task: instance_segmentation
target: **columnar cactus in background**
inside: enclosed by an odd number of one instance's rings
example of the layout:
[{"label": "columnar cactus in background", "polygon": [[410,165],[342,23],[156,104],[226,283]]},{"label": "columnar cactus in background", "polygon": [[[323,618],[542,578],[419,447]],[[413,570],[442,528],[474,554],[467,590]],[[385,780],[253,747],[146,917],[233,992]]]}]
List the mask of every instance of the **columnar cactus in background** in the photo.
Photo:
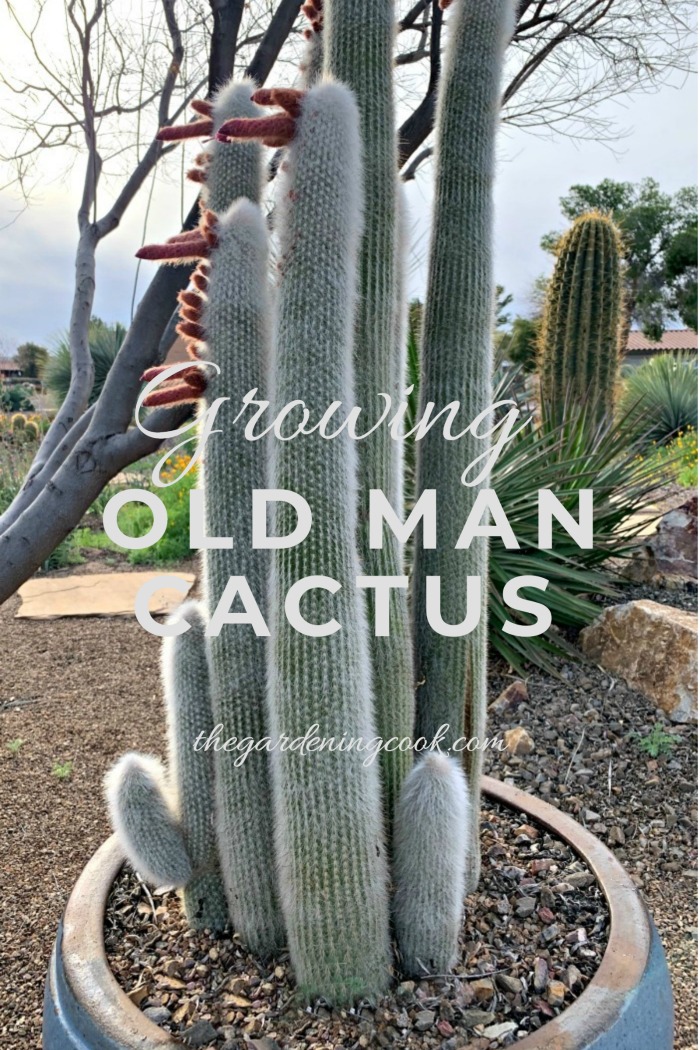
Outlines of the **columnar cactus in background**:
[{"label": "columnar cactus in background", "polygon": [[[369,490],[382,489],[400,515],[404,502],[400,445],[381,427],[357,445],[345,434],[328,441],[315,432],[292,441],[247,441],[222,405],[198,476],[210,545],[203,552],[206,614],[210,619],[231,577],[245,578],[270,626],[270,639],[237,622],[209,632],[200,609],[183,608],[191,629],[165,644],[165,677],[171,745],[168,772],[150,757],[127,755],[107,777],[112,819],[131,861],[145,877],[182,886],[189,922],[220,927],[224,887],[231,923],[250,949],[263,958],[287,941],[300,990],[340,1005],[385,991],[391,977],[391,921],[406,972],[446,971],[455,959],[465,887],[473,886],[478,870],[479,761],[471,759],[464,776],[456,759],[432,752],[411,769],[410,752],[385,753],[381,769],[356,750],[253,752],[237,766],[235,752],[186,749],[220,723],[223,738],[301,738],[317,723],[321,738],[428,737],[447,721],[449,739],[484,732],[486,626],[468,638],[443,638],[429,629],[423,591],[427,575],[442,576],[444,620],[454,624],[465,618],[466,576],[487,572],[487,549],[480,540],[467,552],[452,549],[476,493],[460,483],[463,468],[486,444],[454,447],[432,431],[419,450],[420,487],[435,488],[442,503],[437,551],[417,551],[414,585],[415,672],[406,588],[393,589],[388,637],[375,637],[357,576],[403,577],[403,552],[393,536],[385,535],[383,550],[369,546]],[[204,187],[200,228],[139,251],[141,258],[196,263],[190,289],[181,294],[181,333],[190,343],[191,364],[150,391],[146,405],[231,398],[231,406],[254,387],[278,409],[301,397],[315,420],[335,401],[363,407],[368,430],[390,396],[403,394],[405,220],[397,184],[392,76],[394,17],[392,0],[324,0],[303,7],[311,24],[301,88],[254,90],[251,84],[229,86],[212,102],[195,103],[200,120],[161,132],[170,141],[202,135],[210,139],[190,176]],[[513,18],[514,0],[457,0],[438,104],[436,202],[422,349],[423,402],[462,400],[467,422],[490,403],[491,257],[491,188],[502,57]],[[311,531],[297,546],[254,551],[250,520],[251,491],[262,488],[293,490],[306,498],[313,515]],[[260,207],[261,145],[278,150],[280,188],[274,214],[278,246],[273,309],[265,222]],[[275,536],[293,532],[296,514],[282,502],[274,514]],[[311,630],[288,618],[295,608]]]},{"label": "columnar cactus in background", "polygon": [[619,233],[611,218],[599,212],[591,212],[578,218],[559,241],[554,272],[548,286],[543,321],[540,332],[540,374],[543,398],[552,409],[561,411],[568,401],[586,402],[596,419],[612,419],[619,361],[622,308],[622,285],[620,269],[621,249]]}]

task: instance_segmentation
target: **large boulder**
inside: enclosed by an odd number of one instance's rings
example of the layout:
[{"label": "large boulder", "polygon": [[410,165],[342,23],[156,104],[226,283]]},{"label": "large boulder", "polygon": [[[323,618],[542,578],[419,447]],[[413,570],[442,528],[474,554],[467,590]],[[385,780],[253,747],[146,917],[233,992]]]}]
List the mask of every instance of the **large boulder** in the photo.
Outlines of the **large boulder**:
[{"label": "large boulder", "polygon": [[666,513],[659,523],[656,535],[651,539],[650,544],[654,557],[656,571],[667,575],[682,576],[698,580],[698,497],[694,496],[682,505]]},{"label": "large boulder", "polygon": [[698,618],[695,614],[647,600],[638,600],[606,609],[596,621],[581,632],[579,640],[585,654],[604,669],[622,678],[631,687],[643,693],[668,715],[673,722],[697,722]]}]

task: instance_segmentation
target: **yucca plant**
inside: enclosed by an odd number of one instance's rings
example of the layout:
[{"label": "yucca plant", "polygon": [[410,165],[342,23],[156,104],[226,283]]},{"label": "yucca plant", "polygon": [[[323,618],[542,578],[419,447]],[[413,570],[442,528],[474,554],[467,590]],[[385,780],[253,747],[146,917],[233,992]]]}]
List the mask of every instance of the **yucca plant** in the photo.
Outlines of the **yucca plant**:
[{"label": "yucca plant", "polygon": [[697,357],[689,353],[661,354],[635,368],[630,367],[626,373],[618,407],[618,415],[622,418],[630,418],[636,434],[644,437],[647,443],[664,443],[680,430],[690,427],[697,430],[698,422],[698,390]]},{"label": "yucca plant", "polygon": [[[94,403],[99,397],[106,379],[126,334],[126,329],[121,323],[107,324],[98,318],[93,318],[90,323],[88,337],[90,351],[94,367],[94,382],[90,397],[90,404]],[[71,355],[67,334],[58,343],[55,351],[50,357],[44,368],[42,378],[45,385],[53,395],[57,405],[61,404],[67,395],[71,379]]]},{"label": "yucca plant", "polygon": [[[550,608],[554,626],[581,628],[601,612],[593,596],[614,594],[617,579],[606,563],[612,558],[628,557],[637,548],[644,521],[639,515],[649,504],[653,493],[672,478],[673,464],[643,457],[643,441],[638,435],[634,420],[623,417],[616,422],[595,420],[590,408],[572,400],[565,404],[563,413],[543,405],[541,417],[520,431],[498,457],[490,482],[497,494],[520,545],[520,550],[507,550],[497,538],[492,540],[490,550],[489,603],[490,643],[512,666],[522,670],[527,662],[554,671],[552,655],[573,654],[573,648],[557,630],[531,638],[519,638],[503,633],[504,621],[528,622],[526,618],[503,605],[502,586],[517,575],[539,575],[550,580],[546,591],[521,591],[523,595]],[[579,489],[593,490],[594,537],[592,549],[581,549],[563,529],[554,527],[552,550],[538,549],[537,490],[551,489],[574,518],[578,518]],[[511,395],[511,376],[497,388],[496,399]]]}]

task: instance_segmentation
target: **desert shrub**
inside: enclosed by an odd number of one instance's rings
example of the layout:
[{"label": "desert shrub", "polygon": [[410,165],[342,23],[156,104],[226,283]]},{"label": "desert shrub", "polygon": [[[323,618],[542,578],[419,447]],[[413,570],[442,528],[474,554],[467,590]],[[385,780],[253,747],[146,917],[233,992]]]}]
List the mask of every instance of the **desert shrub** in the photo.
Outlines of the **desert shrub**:
[{"label": "desert shrub", "polygon": [[[157,490],[157,494],[165,505],[168,516],[168,528],[163,538],[151,547],[141,550],[130,551],[127,558],[134,564],[159,565],[180,561],[192,555],[189,543],[189,493],[196,481],[196,471],[192,470],[179,481],[165,488]],[[152,526],[152,513],[146,506],[141,504],[130,504],[123,508],[119,516],[119,524],[124,533],[133,536],[143,536]],[[163,479],[173,479],[180,473],[187,459],[177,455],[172,459],[162,473]]]},{"label": "desert shrub", "polygon": [[655,460],[658,464],[667,467],[672,474],[673,480],[682,487],[691,488],[697,487],[698,481],[698,438],[697,431],[692,428],[680,431],[676,436],[664,444],[658,445],[654,443],[651,450],[645,450],[645,457]]},{"label": "desert shrub", "polygon": [[32,398],[33,392],[31,388],[24,385],[16,384],[0,384],[0,410],[10,413],[27,412],[32,410],[33,406]]},{"label": "desert shrub", "polygon": [[619,418],[631,417],[635,423],[634,430],[637,435],[643,435],[648,443],[664,443],[680,431],[691,427],[697,431],[698,421],[697,358],[691,354],[661,354],[636,368],[627,370],[618,406]]}]

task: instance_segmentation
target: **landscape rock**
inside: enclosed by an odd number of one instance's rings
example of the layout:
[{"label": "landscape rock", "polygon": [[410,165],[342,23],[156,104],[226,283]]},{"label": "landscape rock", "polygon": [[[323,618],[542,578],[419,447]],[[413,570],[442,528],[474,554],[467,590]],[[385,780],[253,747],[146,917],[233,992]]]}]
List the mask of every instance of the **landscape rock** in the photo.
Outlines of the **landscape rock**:
[{"label": "landscape rock", "polygon": [[654,557],[657,571],[668,575],[681,576],[698,580],[698,498],[694,496],[681,506],[670,511],[664,515],[659,523],[657,532],[650,542]]},{"label": "landscape rock", "polygon": [[675,722],[697,722],[697,659],[698,619],[696,614],[643,599],[607,608],[599,618],[580,633],[579,640],[584,653],[607,671],[620,676],[629,686],[642,692]]},{"label": "landscape rock", "polygon": [[534,749],[535,744],[529,733],[522,727],[516,727],[505,732],[504,737],[507,751],[512,755],[516,755],[520,756],[528,754]]},{"label": "landscape rock", "polygon": [[491,715],[503,715],[515,709],[520,703],[524,703],[528,701],[529,697],[527,686],[525,682],[521,680],[515,680],[509,684],[506,688],[489,706],[489,711]]}]

